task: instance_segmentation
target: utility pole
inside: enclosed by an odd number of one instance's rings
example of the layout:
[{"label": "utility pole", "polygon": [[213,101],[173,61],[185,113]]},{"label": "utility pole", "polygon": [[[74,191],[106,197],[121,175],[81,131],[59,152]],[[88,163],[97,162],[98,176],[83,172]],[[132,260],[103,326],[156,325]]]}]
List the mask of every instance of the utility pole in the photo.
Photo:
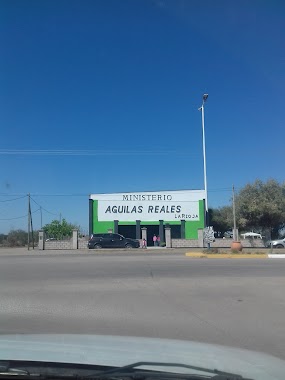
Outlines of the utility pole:
[{"label": "utility pole", "polygon": [[28,249],[29,251],[30,243],[30,226],[31,222],[30,217],[31,219],[30,208],[30,193],[28,193]]},{"label": "utility pole", "polygon": [[204,178],[204,182],[205,198],[206,218],[206,225],[208,228],[209,224],[208,207],[208,197],[207,178],[207,173],[206,154],[205,135],[205,131],[204,112],[204,105],[207,98],[205,98],[205,100],[203,96],[203,101],[201,108],[202,116],[202,133],[203,153],[203,158]]},{"label": "utility pole", "polygon": [[[204,180],[205,200],[205,211],[206,227],[209,234],[209,218],[208,201],[208,197],[207,176],[207,171],[206,156],[206,152],[205,131],[204,110],[205,103],[208,98],[208,94],[204,94],[202,100],[202,106],[197,110],[201,111],[202,119],[202,135],[203,155],[203,162]],[[210,249],[210,241],[207,242],[208,249]]]},{"label": "utility pole", "polygon": [[60,212],[60,223],[61,225],[62,218],[62,214]]},{"label": "utility pole", "polygon": [[40,205],[40,220],[41,230],[42,228],[42,208]]},{"label": "utility pole", "polygon": [[234,228],[233,235],[233,241],[237,241],[238,240],[236,228],[236,217],[235,200],[235,193],[234,184],[232,187],[232,199],[233,215]]},{"label": "utility pole", "polygon": [[31,206],[29,205],[30,206],[29,209],[30,217],[31,225],[32,239],[32,246],[34,250],[34,237],[33,224],[32,219]]}]

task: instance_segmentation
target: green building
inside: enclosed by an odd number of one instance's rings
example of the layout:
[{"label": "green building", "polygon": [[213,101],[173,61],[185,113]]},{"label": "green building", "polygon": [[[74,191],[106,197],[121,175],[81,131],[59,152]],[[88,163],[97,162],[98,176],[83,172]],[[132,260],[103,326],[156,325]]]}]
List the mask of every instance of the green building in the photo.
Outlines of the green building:
[{"label": "green building", "polygon": [[96,233],[107,233],[110,229],[115,233],[123,234],[126,237],[141,239],[141,228],[147,227],[148,243],[150,243],[153,235],[159,235],[162,242],[164,239],[164,227],[167,226],[171,228],[171,234],[172,238],[192,239],[198,239],[198,230],[205,227],[205,190],[185,190],[181,191],[168,191],[148,192],[126,193],[104,194],[91,194],[89,200],[89,234]]}]

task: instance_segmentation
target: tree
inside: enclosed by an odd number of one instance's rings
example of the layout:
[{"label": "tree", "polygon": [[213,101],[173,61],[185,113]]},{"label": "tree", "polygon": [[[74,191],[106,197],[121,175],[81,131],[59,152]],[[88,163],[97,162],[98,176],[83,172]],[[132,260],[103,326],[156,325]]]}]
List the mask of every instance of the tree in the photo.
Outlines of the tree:
[{"label": "tree", "polygon": [[8,236],[4,234],[0,234],[0,245],[3,245],[6,241],[7,237]]},{"label": "tree", "polygon": [[7,242],[10,247],[14,247],[25,246],[28,242],[28,235],[26,231],[20,229],[18,230],[13,230],[9,232],[7,238]]},{"label": "tree", "polygon": [[214,227],[214,231],[221,232],[222,234],[226,231],[230,229],[232,229],[233,223],[233,216],[232,207],[230,206],[226,206],[215,209],[209,209],[209,213],[210,225]]},{"label": "tree", "polygon": [[[236,211],[237,227],[241,230],[248,230],[246,229],[258,230],[269,237],[267,238],[285,235],[285,183],[279,183],[275,180],[271,179],[266,182],[262,182],[261,180],[256,180],[254,183],[245,185],[236,195]],[[214,228],[215,231],[225,232],[227,230],[232,228],[233,224],[233,213],[232,206],[225,206],[217,209],[209,209],[210,223]]]},{"label": "tree", "polygon": [[284,225],[285,219],[285,183],[281,184],[272,179],[265,182],[260,181],[262,180],[257,180],[252,184],[248,184],[238,192],[236,197],[237,219],[238,224],[240,227],[253,229],[258,228],[262,230],[269,229],[276,233],[281,226]]},{"label": "tree", "polygon": [[46,233],[48,237],[52,237],[58,239],[60,239],[64,237],[71,237],[72,235],[72,231],[73,229],[77,229],[79,228],[75,225],[69,223],[64,219],[63,218],[61,222],[57,220],[53,220],[50,224],[46,224],[43,228],[44,232]]}]

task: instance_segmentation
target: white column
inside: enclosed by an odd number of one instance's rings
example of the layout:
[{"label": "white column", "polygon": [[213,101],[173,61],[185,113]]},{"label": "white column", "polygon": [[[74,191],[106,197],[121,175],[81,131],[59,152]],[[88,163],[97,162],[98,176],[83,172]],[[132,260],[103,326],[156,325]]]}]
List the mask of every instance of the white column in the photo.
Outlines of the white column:
[{"label": "white column", "polygon": [[72,249],[78,249],[78,230],[76,229],[73,230],[72,241]]},{"label": "white column", "polygon": [[43,230],[40,230],[39,233],[39,245],[38,243],[39,250],[44,250],[45,248],[45,234]]},{"label": "white column", "polygon": [[166,227],[165,230],[165,238],[166,248],[171,248],[172,246],[171,232],[171,228],[170,227]]}]

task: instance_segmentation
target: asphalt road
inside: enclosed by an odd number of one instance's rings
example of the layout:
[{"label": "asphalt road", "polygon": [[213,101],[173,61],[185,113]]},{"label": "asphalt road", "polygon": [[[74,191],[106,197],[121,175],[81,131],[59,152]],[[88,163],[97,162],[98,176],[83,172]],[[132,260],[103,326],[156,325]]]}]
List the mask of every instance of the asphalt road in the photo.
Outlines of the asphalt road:
[{"label": "asphalt road", "polygon": [[266,352],[285,359],[285,260],[279,259],[192,259],[179,254],[135,254],[117,252],[113,254],[100,255],[88,254],[64,254],[0,255],[0,333],[78,333],[139,336],[184,339],[239,347]]}]

